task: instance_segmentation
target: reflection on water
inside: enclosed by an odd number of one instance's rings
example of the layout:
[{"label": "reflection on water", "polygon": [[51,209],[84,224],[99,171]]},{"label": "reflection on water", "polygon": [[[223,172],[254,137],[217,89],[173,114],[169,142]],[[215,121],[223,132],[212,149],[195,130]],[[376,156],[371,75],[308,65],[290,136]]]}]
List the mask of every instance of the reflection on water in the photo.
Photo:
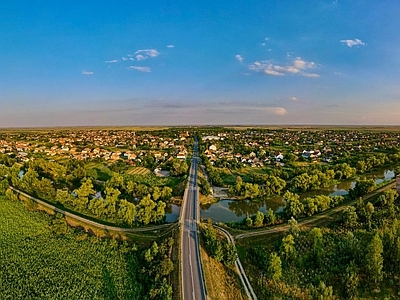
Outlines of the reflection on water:
[{"label": "reflection on water", "polygon": [[249,215],[254,215],[258,211],[266,212],[266,210],[270,208],[275,211],[279,211],[283,208],[284,204],[282,197],[274,197],[264,201],[254,202],[256,201],[243,200],[239,201],[233,200],[222,200],[206,207],[202,206],[201,213],[201,218],[205,219],[208,218],[216,222],[240,222]]},{"label": "reflection on water", "polygon": [[170,204],[166,206],[165,211],[166,222],[169,223],[175,222],[178,221],[181,207],[177,205],[173,204]]},{"label": "reflection on water", "polygon": [[[201,218],[209,218],[215,222],[240,222],[249,215],[253,215],[258,211],[266,212],[266,210],[270,208],[276,212],[281,211],[285,204],[281,196],[277,196],[266,200],[257,202],[246,200],[239,201],[233,200],[222,200],[218,202],[201,207]],[[300,195],[301,199],[312,196],[319,195],[327,195],[331,196],[348,194],[348,190],[355,187],[356,181],[344,181],[329,187],[318,190],[306,192]],[[394,174],[393,170],[382,170],[374,172],[362,177],[363,178],[374,179],[377,184],[381,183],[385,180],[389,180],[394,178]]]}]

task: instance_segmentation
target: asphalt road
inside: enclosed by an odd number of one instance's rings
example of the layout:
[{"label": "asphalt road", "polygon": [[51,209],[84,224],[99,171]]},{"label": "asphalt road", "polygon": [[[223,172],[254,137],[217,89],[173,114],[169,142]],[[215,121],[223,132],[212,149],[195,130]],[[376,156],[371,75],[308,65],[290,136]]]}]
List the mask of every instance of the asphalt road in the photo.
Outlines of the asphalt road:
[{"label": "asphalt road", "polygon": [[189,181],[185,192],[181,222],[182,224],[181,236],[182,262],[182,281],[183,299],[187,300],[191,299],[196,300],[206,300],[206,294],[201,265],[199,245],[197,229],[197,222],[199,219],[199,201],[197,184],[198,144],[196,140],[194,147],[192,163],[191,165]]}]

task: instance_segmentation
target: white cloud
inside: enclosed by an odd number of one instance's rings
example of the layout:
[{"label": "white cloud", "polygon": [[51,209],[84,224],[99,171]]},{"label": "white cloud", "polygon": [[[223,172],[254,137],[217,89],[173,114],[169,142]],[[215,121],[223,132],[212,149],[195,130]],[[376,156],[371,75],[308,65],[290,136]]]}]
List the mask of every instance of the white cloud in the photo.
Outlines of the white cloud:
[{"label": "white cloud", "polygon": [[285,108],[281,107],[266,107],[265,110],[268,114],[270,114],[282,116],[287,114],[287,110]]},{"label": "white cloud", "polygon": [[238,54],[234,56],[236,57],[235,58],[240,62],[242,62],[244,58],[240,55]]},{"label": "white cloud", "polygon": [[345,44],[349,47],[358,46],[363,46],[366,44],[359,39],[356,39],[352,40],[348,39],[346,40],[340,40],[341,43]]},{"label": "white cloud", "polygon": [[311,73],[306,73],[304,72],[300,75],[311,78],[317,78],[321,76],[319,74]]},{"label": "white cloud", "polygon": [[302,69],[315,68],[315,63],[313,62],[307,62],[303,60],[299,57],[297,57],[293,62],[293,66],[298,69]]},{"label": "white cloud", "polygon": [[132,70],[136,70],[142,72],[151,72],[151,69],[148,67],[132,66],[131,65],[128,69]]},{"label": "white cloud", "polygon": [[298,101],[298,98],[294,97],[291,97],[287,99],[290,99],[288,100],[294,101]]},{"label": "white cloud", "polygon": [[123,62],[124,61],[128,60],[128,58],[126,57],[122,57]]},{"label": "white cloud", "polygon": [[293,66],[287,66],[281,67],[283,66],[275,65],[277,66],[273,66],[274,70],[275,70],[282,73],[288,73],[295,74],[300,72],[300,69]]},{"label": "white cloud", "polygon": [[140,54],[136,56],[136,59],[139,61],[147,59],[146,58],[146,57]]},{"label": "white cloud", "polygon": [[277,76],[283,76],[286,74],[282,73],[281,73],[270,68],[266,68],[265,70],[264,68],[264,73],[268,75]]},{"label": "white cloud", "polygon": [[119,61],[115,59],[114,60],[106,61],[104,62],[107,63],[116,63]]},{"label": "white cloud", "polygon": [[172,45],[167,45],[167,48],[174,48],[175,46],[171,44]]},{"label": "white cloud", "polygon": [[151,58],[157,57],[160,53],[155,49],[141,49],[143,50],[139,50],[134,53],[136,55],[141,55],[146,58],[153,57]]},{"label": "white cloud", "polygon": [[308,62],[303,60],[298,56],[292,63],[285,66],[274,64],[270,61],[267,60],[263,61],[257,61],[249,65],[249,70],[260,72],[262,71],[265,74],[275,76],[284,76],[287,74],[295,75],[295,74],[307,77],[319,77],[319,75],[305,72],[305,70],[316,68],[316,64],[313,62]]},{"label": "white cloud", "polygon": [[95,72],[89,71],[82,71],[82,75],[93,75],[94,73]]}]

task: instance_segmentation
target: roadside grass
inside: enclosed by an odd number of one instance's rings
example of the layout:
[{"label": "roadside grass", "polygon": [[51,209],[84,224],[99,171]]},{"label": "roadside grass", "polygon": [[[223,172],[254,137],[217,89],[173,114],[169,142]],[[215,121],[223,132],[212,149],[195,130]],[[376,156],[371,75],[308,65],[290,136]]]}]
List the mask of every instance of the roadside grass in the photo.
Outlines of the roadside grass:
[{"label": "roadside grass", "polygon": [[244,300],[241,289],[239,275],[235,272],[233,268],[228,268],[208,255],[202,246],[200,252],[202,262],[203,270],[207,293],[208,299],[215,300]]},{"label": "roadside grass", "polygon": [[172,231],[172,236],[174,241],[174,245],[172,248],[171,259],[174,264],[174,268],[170,276],[171,283],[173,288],[173,300],[180,300],[183,298],[182,293],[181,258],[181,235],[180,228],[178,227]]}]

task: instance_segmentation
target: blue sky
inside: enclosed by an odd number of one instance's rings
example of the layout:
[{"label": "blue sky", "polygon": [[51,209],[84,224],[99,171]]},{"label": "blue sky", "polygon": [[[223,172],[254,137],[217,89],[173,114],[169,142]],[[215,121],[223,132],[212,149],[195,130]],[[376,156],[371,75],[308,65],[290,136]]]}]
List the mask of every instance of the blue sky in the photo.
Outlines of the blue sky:
[{"label": "blue sky", "polygon": [[0,2],[0,127],[96,125],[279,124],[369,124],[400,125],[400,17],[400,2],[394,0],[380,1],[364,0],[310,1],[140,1],[19,1],[5,0]]}]

